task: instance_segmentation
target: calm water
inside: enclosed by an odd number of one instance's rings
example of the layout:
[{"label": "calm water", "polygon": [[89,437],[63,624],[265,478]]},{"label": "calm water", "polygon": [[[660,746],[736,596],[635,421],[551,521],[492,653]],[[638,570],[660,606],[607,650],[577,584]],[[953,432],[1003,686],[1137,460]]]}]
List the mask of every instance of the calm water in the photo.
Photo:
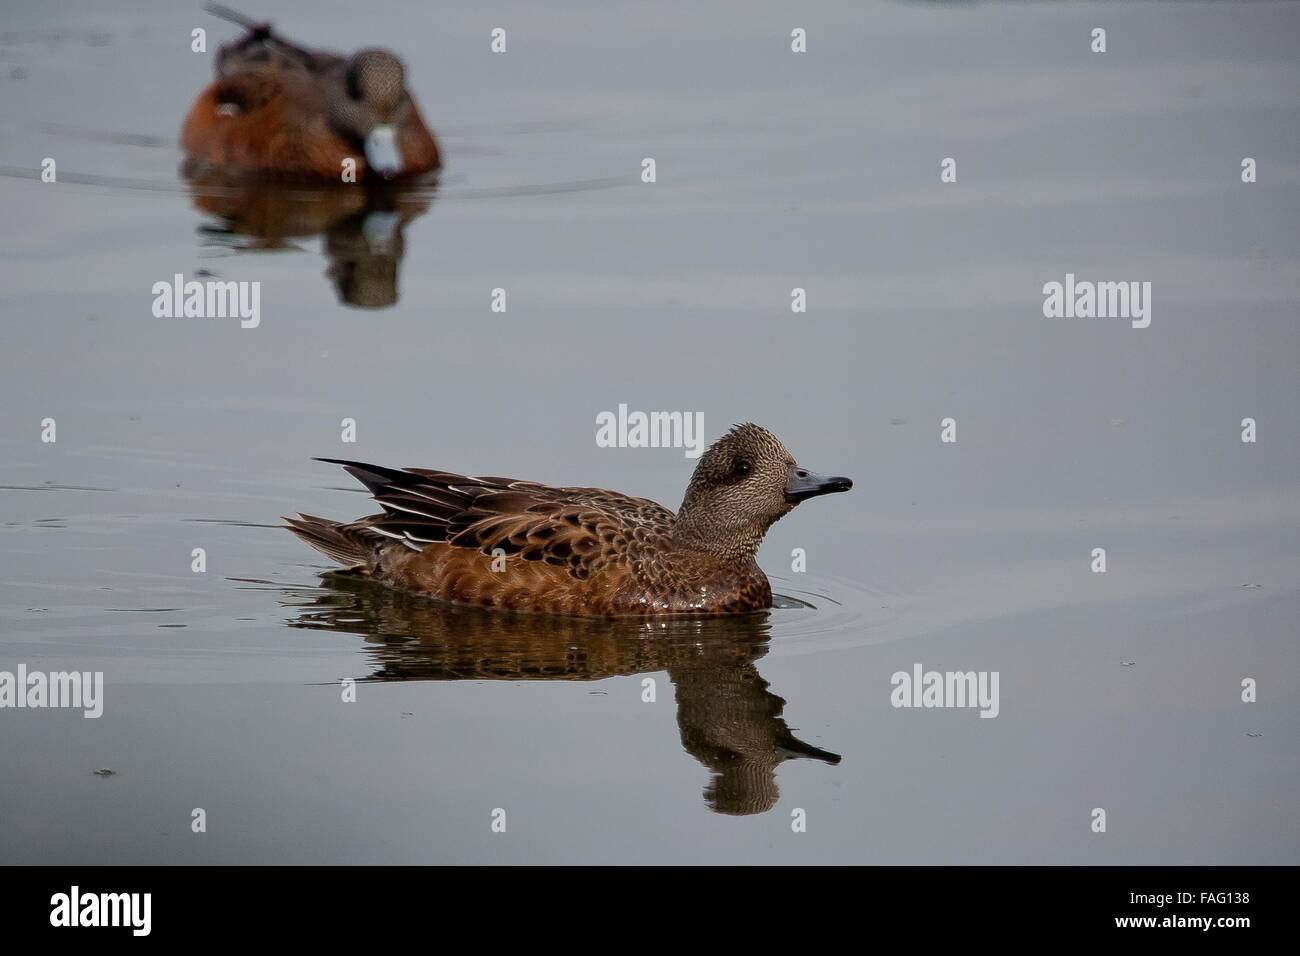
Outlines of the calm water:
[{"label": "calm water", "polygon": [[[319,191],[225,191],[178,176],[177,128],[212,63],[189,49],[190,29],[205,26],[213,47],[236,31],[182,3],[8,2],[0,48],[0,670],[103,670],[106,712],[0,710],[0,862],[871,862],[1300,863],[1300,428],[1296,418],[1300,348],[1300,5],[822,3],[805,13],[781,4],[455,4],[393,3],[357,21],[353,3],[273,2],[254,10],[311,45],[394,47],[448,158],[439,188],[362,203]],[[787,605],[742,621],[643,626],[482,616],[322,576],[323,560],[275,524],[287,512],[357,517],[369,502],[323,455],[616,488],[677,506],[692,464],[679,450],[596,448],[595,414],[618,407],[702,411],[710,439],[739,419],[768,424],[808,467],[855,478],[852,493],[809,502],[773,528],[759,556]],[[262,283],[261,321],[153,318],[152,284],[201,273]],[[890,676],[914,666],[1000,673],[1000,714],[892,708]],[[1152,282],[1152,322],[1043,318],[1042,285],[1065,277]],[[508,54],[487,53],[491,27],[508,29]],[[33,178],[43,157],[57,160],[57,185]],[[792,27],[808,29],[808,54],[788,52]],[[1109,53],[1089,53],[1088,34],[1106,26]],[[1257,159],[1259,182],[1240,182],[1241,157]],[[940,185],[939,160],[952,156],[959,181]],[[791,288],[807,289],[808,313],[790,312]],[[1107,549],[1107,574],[1089,572],[1094,547]],[[1107,833],[1090,832],[1092,808],[1107,809]],[[508,312],[489,311],[494,287],[508,290]],[[1258,442],[1240,442],[1242,418],[1258,421]],[[957,420],[957,443],[938,441],[944,417]],[[645,156],[657,159],[657,183],[639,182]],[[357,444],[340,443],[342,419],[356,419]],[[1242,679],[1258,680],[1258,703],[1241,702]],[[194,807],[207,810],[207,833],[189,831]],[[57,420],[57,443],[40,441],[43,418]],[[341,701],[342,678],[358,680],[356,703]],[[206,549],[207,573],[191,572],[192,549]]]}]

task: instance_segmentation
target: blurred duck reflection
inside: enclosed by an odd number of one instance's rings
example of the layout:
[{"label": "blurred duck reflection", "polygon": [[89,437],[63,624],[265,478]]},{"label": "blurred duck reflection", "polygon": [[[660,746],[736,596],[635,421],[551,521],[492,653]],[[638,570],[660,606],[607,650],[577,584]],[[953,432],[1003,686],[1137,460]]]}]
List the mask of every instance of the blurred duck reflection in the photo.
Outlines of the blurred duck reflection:
[{"label": "blurred duck reflection", "polygon": [[376,309],[391,306],[398,302],[398,268],[404,253],[404,226],[426,212],[431,204],[431,186],[413,187],[396,184],[319,186],[270,181],[234,181],[216,174],[187,171],[185,175],[194,207],[215,219],[200,230],[211,242],[228,245],[242,251],[273,251],[296,248],[295,240],[320,235],[329,264],[327,271],[340,302],[353,307]]},{"label": "blurred duck reflection", "polygon": [[754,663],[767,652],[770,626],[767,612],[742,617],[644,622],[505,614],[449,605],[341,575],[326,575],[324,592],[293,592],[288,602],[298,610],[291,626],[362,634],[370,645],[375,671],[370,679],[381,681],[434,680],[547,680],[588,681],[666,671],[675,689],[682,746],[712,773],[703,793],[706,804],[716,812],[735,815],[757,814],[771,809],[779,799],[775,768],[786,759],[805,757],[836,765],[841,757],[796,739],[782,717],[785,701],[771,692]]}]

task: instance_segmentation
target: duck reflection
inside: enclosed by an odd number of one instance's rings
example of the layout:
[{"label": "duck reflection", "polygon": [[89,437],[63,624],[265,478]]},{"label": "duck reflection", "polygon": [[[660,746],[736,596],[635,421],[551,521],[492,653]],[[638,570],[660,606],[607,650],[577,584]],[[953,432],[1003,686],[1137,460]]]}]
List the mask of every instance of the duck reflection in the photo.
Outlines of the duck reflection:
[{"label": "duck reflection", "polygon": [[398,269],[404,253],[404,228],[430,208],[432,185],[414,187],[397,184],[319,186],[270,181],[237,181],[212,173],[200,173],[188,169],[183,171],[195,209],[214,218],[200,229],[210,243],[227,245],[240,250],[273,251],[296,248],[295,240],[320,235],[329,264],[327,272],[341,304],[377,310],[398,302]]},{"label": "duck reflection", "polygon": [[772,693],[754,664],[767,652],[770,626],[767,612],[745,617],[644,622],[501,614],[445,604],[333,573],[324,577],[328,590],[292,596],[289,602],[298,609],[291,626],[361,634],[368,641],[375,669],[371,679],[381,681],[434,680],[552,680],[585,681],[666,671],[675,689],[682,746],[712,773],[703,793],[706,804],[717,813],[739,815],[762,813],[774,807],[779,797],[775,768],[784,760],[803,757],[837,765],[841,757],[795,738],[782,716],[786,701]]}]

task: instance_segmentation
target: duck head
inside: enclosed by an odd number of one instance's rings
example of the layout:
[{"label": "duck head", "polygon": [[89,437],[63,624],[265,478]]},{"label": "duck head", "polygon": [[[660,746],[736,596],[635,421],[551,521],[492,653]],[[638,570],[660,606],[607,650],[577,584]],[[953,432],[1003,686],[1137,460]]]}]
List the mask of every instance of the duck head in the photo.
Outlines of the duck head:
[{"label": "duck head", "polygon": [[853,486],[850,478],[820,475],[801,467],[775,435],[760,426],[748,423],[736,426],[716,441],[700,458],[687,489],[674,530],[674,543],[681,548],[710,553],[729,560],[753,556],[769,527],[807,498],[849,490]]},{"label": "duck head", "polygon": [[403,159],[400,148],[399,133],[412,108],[410,98],[405,86],[403,63],[391,52],[381,49],[366,49],[356,53],[346,62],[343,89],[331,105],[328,116],[330,125],[344,137],[362,145],[369,168],[385,179],[391,179],[403,172]]}]

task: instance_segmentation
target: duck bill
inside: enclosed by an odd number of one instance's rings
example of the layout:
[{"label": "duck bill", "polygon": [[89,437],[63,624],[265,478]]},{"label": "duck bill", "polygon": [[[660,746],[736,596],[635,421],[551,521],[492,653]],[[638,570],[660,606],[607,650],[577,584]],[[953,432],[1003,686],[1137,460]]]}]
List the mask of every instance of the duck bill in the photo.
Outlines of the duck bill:
[{"label": "duck bill", "polygon": [[402,172],[402,159],[397,140],[397,130],[391,125],[384,124],[374,127],[366,137],[364,146],[367,163],[372,170],[387,179],[392,179]]},{"label": "duck bill", "polygon": [[852,480],[845,477],[820,475],[798,467],[792,467],[789,473],[785,489],[785,499],[788,503],[795,504],[812,497],[851,490]]}]

